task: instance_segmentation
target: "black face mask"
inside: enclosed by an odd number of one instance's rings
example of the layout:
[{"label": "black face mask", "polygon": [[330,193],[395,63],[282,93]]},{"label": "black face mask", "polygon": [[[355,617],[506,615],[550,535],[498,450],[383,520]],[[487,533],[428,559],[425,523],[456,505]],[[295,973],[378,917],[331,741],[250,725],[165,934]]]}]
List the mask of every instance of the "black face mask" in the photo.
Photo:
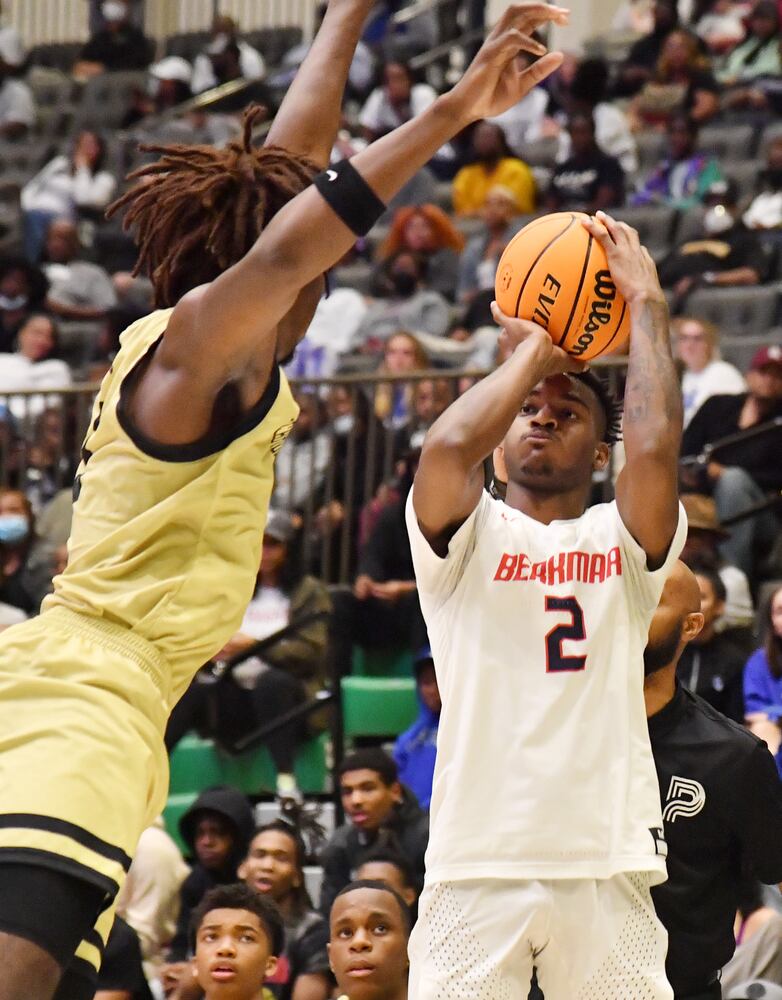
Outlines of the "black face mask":
[{"label": "black face mask", "polygon": [[416,290],[417,284],[417,279],[415,275],[407,272],[395,272],[390,275],[390,281],[396,296],[403,298],[407,298],[413,295]]},{"label": "black face mask", "polygon": [[773,190],[777,191],[782,189],[782,168],[770,168],[763,171],[761,175],[763,183]]}]

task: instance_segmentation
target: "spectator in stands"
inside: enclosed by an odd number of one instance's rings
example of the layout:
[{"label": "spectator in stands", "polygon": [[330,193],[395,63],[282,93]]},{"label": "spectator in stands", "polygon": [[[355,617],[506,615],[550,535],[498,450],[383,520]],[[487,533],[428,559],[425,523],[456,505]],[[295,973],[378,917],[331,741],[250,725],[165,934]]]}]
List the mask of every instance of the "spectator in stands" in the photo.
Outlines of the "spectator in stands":
[{"label": "spectator in stands", "polygon": [[754,610],[748,578],[743,571],[727,562],[720,556],[719,545],[731,533],[720,524],[713,498],[704,494],[682,493],[680,500],[687,516],[688,526],[687,539],[681,555],[682,560],[690,569],[694,566],[708,569],[719,574],[726,591],[724,611],[715,623],[715,630],[719,632],[734,629],[746,629],[752,627],[754,620]]},{"label": "spectator in stands", "polygon": [[116,916],[110,931],[102,958],[94,1000],[154,1000],[144,973],[138,935],[132,927],[120,916]]},{"label": "spectator in stands", "polygon": [[5,32],[0,32],[0,138],[10,140],[21,139],[35,127],[37,112],[34,96],[29,86],[17,76],[19,65],[17,61],[20,55],[17,42],[14,36]]},{"label": "spectator in stands", "polygon": [[417,381],[413,388],[412,411],[411,421],[405,429],[405,451],[420,451],[426,434],[433,423],[453,401],[453,383],[448,379],[442,379],[425,379]]},{"label": "spectator in stands", "polygon": [[765,169],[759,175],[757,192],[742,218],[745,226],[751,229],[782,232],[782,136],[778,136],[769,144]]},{"label": "spectator in stands", "polygon": [[[416,371],[424,370],[430,367],[429,359],[419,340],[412,334],[403,330],[399,330],[389,338],[385,345],[382,362],[377,370],[377,375],[403,376]],[[411,420],[414,385],[408,382],[382,382],[377,385],[374,397],[374,408],[376,417],[388,427],[398,430],[406,426]]]},{"label": "spectator in stands", "polygon": [[336,896],[349,882],[362,855],[372,846],[392,846],[404,856],[410,864],[419,885],[423,883],[424,855],[428,839],[428,818],[418,805],[412,793],[399,783],[396,764],[381,748],[367,748],[347,755],[338,768],[340,794],[347,821],[335,830],[322,850],[323,881],[321,891],[321,912],[329,913]]},{"label": "spectator in stands", "polygon": [[746,722],[754,733],[766,741],[771,751],[775,756],[778,770],[782,778],[782,681],[782,586],[776,586],[769,597],[765,612],[763,644],[747,660],[743,676],[743,687]]},{"label": "spectator in stands", "polygon": [[43,247],[47,228],[52,219],[65,217],[75,220],[82,214],[99,215],[115,195],[117,181],[113,174],[105,169],[106,155],[105,139],[98,133],[89,129],[82,129],[77,134],[69,153],[56,155],[22,188],[21,201],[23,213],[25,252],[29,261],[38,262]]},{"label": "spectator in stands", "polygon": [[411,922],[411,915],[403,899],[388,885],[382,882],[356,881],[346,886],[335,900],[330,916],[329,958],[341,1000],[407,1000],[409,962],[406,954]]},{"label": "spectator in stands", "polygon": [[744,16],[745,7],[731,0],[710,0],[694,26],[694,32],[703,42],[711,54],[719,55],[732,49],[745,38]]},{"label": "spectator in stands", "polygon": [[381,846],[369,849],[361,858],[355,873],[356,880],[362,881],[367,880],[384,882],[396,891],[413,912],[421,886],[417,882],[411,866],[403,854],[391,848]]},{"label": "spectator in stands", "polygon": [[[691,420],[683,435],[681,454],[693,458],[700,456],[708,445],[728,436],[757,427],[782,415],[782,347],[772,346],[759,349],[753,357],[747,377],[748,392],[740,395],[717,395],[707,400]],[[778,440],[762,435],[744,442],[736,457],[736,464],[726,468],[714,459],[707,464],[706,478],[716,503],[719,517],[722,522],[741,514],[766,497],[767,492],[775,493],[782,488],[782,465],[778,460]],[[723,542],[721,549],[724,558],[741,569],[753,580],[756,552],[771,551],[780,529],[776,518],[767,511],[732,524],[731,538]]]},{"label": "spectator in stands", "polygon": [[285,368],[287,376],[302,379],[332,376],[339,368],[342,357],[358,345],[358,330],[368,311],[368,306],[365,297],[354,288],[348,287],[330,288],[328,295],[322,295],[305,337],[297,346],[294,356]]},{"label": "spectator in stands", "polygon": [[718,572],[695,565],[694,570],[701,596],[701,613],[704,618],[703,628],[683,652],[677,667],[677,676],[683,685],[729,718],[740,723],[744,721],[743,672],[751,642],[751,634],[744,630],[717,631],[716,624],[725,611],[726,591]]},{"label": "spectator in stands", "polygon": [[[37,516],[61,489],[63,483],[72,483],[75,470],[73,447],[69,448],[65,430],[67,409],[62,397],[50,397],[49,404],[36,416],[26,455],[26,466],[17,482],[29,499]],[[39,538],[45,537],[39,523]]]},{"label": "spectator in stands", "polygon": [[458,302],[469,304],[479,292],[494,289],[497,266],[504,249],[519,227],[513,222],[517,214],[517,201],[513,192],[504,186],[496,185],[487,192],[481,212],[485,230],[470,239],[461,258],[457,295]]},{"label": "spectator in stands", "polygon": [[745,88],[751,91],[753,81],[762,77],[777,77],[782,75],[782,56],[780,52],[780,18],[778,8],[772,0],[760,0],[755,4],[749,19],[747,38],[732,50],[716,75],[723,84],[732,88],[738,88],[727,95],[729,107],[747,103],[752,105],[752,101],[746,101],[747,95]]},{"label": "spectator in stands", "polygon": [[702,55],[697,37],[685,31],[675,29],[665,39],[654,76],[634,98],[629,111],[631,122],[636,129],[651,127],[663,128],[675,113],[685,112],[695,121],[700,124],[712,119],[719,109],[719,86],[708,67],[708,60]]},{"label": "spectator in stands", "polygon": [[[638,158],[636,144],[626,116],[616,103],[607,100],[609,69],[605,60],[596,58],[580,61],[567,94],[567,116],[578,114],[591,116],[594,122],[596,143],[602,152],[617,159],[626,175],[634,175],[638,169]],[[571,156],[572,146],[569,131],[563,127],[559,133],[559,145],[556,162],[564,162]]]},{"label": "spectator in stands", "polygon": [[738,189],[732,178],[713,182],[705,192],[703,200],[706,209],[701,222],[702,236],[679,244],[661,263],[659,269],[661,282],[665,288],[673,288],[676,296],[676,308],[680,308],[689,293],[698,286],[716,287],[758,285],[764,276],[764,254],[759,238],[744,225],[738,207]]},{"label": "spectator in stands", "polygon": [[749,876],[776,884],[782,876],[782,853],[778,831],[782,822],[782,791],[773,761],[762,742],[706,705],[677,681],[677,661],[702,624],[698,588],[689,571],[680,562],[673,567],[650,627],[648,644],[644,654],[644,697],[663,813],[663,833],[667,846],[668,881],[651,888],[656,912],[669,934],[666,973],[676,1000],[736,997],[734,991],[720,993],[719,970],[734,951],[734,922],[744,883]]},{"label": "spectator in stands", "polygon": [[385,261],[378,271],[373,290],[376,297],[370,300],[368,310],[357,332],[357,339],[362,343],[384,341],[400,328],[424,332],[440,338],[447,332],[450,315],[448,304],[443,295],[429,287],[427,278],[429,272],[427,258],[423,255],[402,250]]},{"label": "spectator in stands", "polygon": [[441,708],[441,699],[430,646],[426,646],[418,651],[414,660],[414,669],[420,709],[418,717],[411,727],[397,738],[394,748],[394,757],[399,773],[399,780],[413,792],[422,808],[428,811],[432,793],[432,786],[436,754],[436,746]]},{"label": "spectator in stands", "polygon": [[266,69],[262,55],[254,48],[240,38],[237,22],[226,14],[217,14],[212,23],[210,39],[204,52],[198,54],[194,61],[191,87],[193,92],[197,94],[232,79],[260,80],[265,75]]},{"label": "spectator in stands", "polygon": [[[89,31],[92,36],[106,27],[107,22],[102,11],[104,0],[88,0],[89,6]],[[144,18],[144,0],[129,0],[129,18],[130,22],[140,28],[143,26]]]},{"label": "spectator in stands", "polygon": [[145,974],[150,982],[157,979],[175,931],[179,907],[180,889],[189,871],[176,844],[166,831],[161,817],[142,833],[126,880],[118,897],[117,912],[136,932],[139,939]]},{"label": "spectator in stands", "polygon": [[49,282],[49,290],[46,302],[47,310],[64,319],[79,320],[103,320],[109,311],[117,305],[117,297],[111,277],[100,265],[79,259],[81,249],[77,225],[67,217],[51,221],[47,231],[44,258],[42,268]]},{"label": "spectator in stands", "polygon": [[[284,929],[281,915],[272,901],[241,884],[217,887],[208,894],[193,917],[194,959],[186,967],[188,978],[192,977],[203,992],[204,1000],[263,1000],[264,991],[261,985],[265,978],[274,975],[284,944]],[[232,972],[227,983],[224,973],[226,967]],[[177,1000],[182,995],[177,992],[173,996]]]},{"label": "spectator in stands", "polygon": [[299,415],[276,459],[273,503],[279,508],[293,512],[305,509],[313,496],[322,488],[330,455],[329,439],[325,419],[325,407],[319,396],[308,387],[299,387],[293,393],[299,408]]},{"label": "spectator in stands", "polygon": [[674,114],[667,124],[668,151],[666,156],[630,200],[633,205],[656,204],[665,204],[680,210],[687,210],[701,203],[711,184],[722,179],[722,172],[717,159],[705,153],[697,151],[698,125],[685,114]]},{"label": "spectator in stands", "polygon": [[329,936],[327,920],[314,909],[305,885],[303,868],[307,849],[296,829],[284,820],[276,820],[257,829],[250,843],[247,855],[239,867],[239,877],[248,887],[272,900],[278,908],[284,921],[285,941],[275,972],[263,981],[267,992],[277,1000],[290,1000],[294,997],[310,1000],[328,1000],[332,988],[327,949]]},{"label": "spectator in stands", "polygon": [[151,63],[153,46],[141,29],[132,25],[128,0],[107,0],[100,6],[105,25],[91,37],[83,48],[73,69],[73,76],[80,80],[87,80],[104,72],[138,70],[146,68]]},{"label": "spectator in stands", "polygon": [[0,602],[19,609],[29,616],[37,613],[52,576],[53,553],[50,547],[38,540],[35,528],[35,518],[29,499],[21,490],[2,488],[0,492]]},{"label": "spectator in stands", "polygon": [[[121,123],[122,129],[127,129],[149,115],[154,115],[169,110],[192,98],[191,82],[192,76],[192,68],[185,58],[177,56],[168,56],[149,67],[146,89],[138,88],[134,90],[130,104]],[[182,141],[188,141],[188,136],[181,136]]]},{"label": "spectator in stands", "polygon": [[9,395],[15,393],[36,390],[61,390],[69,387],[72,383],[71,373],[66,363],[54,357],[58,344],[55,323],[51,317],[42,313],[34,313],[28,317],[17,335],[17,351],[12,354],[0,354],[0,393],[9,394],[8,398],[4,401],[15,419],[22,424],[31,424],[33,419],[43,412],[52,401],[52,397],[43,394],[32,396]]},{"label": "spectator in stands", "polygon": [[162,969],[161,978],[164,985],[176,982],[190,970],[186,960],[189,949],[189,927],[192,914],[210,888],[236,882],[238,866],[246,855],[254,826],[252,809],[246,797],[240,792],[228,786],[215,786],[202,792],[179,822],[179,830],[194,859],[191,871],[182,884],[180,892],[180,909],[176,932],[169,953],[169,964]]},{"label": "spectator in stands", "polygon": [[626,97],[634,95],[652,78],[666,39],[671,32],[679,26],[678,7],[676,0],[657,0],[654,4],[654,26],[651,32],[638,40],[633,44],[625,61],[620,68],[615,92],[617,96]]},{"label": "spectator in stands", "polygon": [[406,251],[420,255],[427,260],[428,286],[450,300],[454,298],[459,266],[459,257],[465,246],[464,238],[444,211],[435,205],[425,204],[418,206],[410,206],[398,209],[394,215],[388,235],[378,249],[377,256],[381,264],[401,251]]},{"label": "spectator in stands", "polygon": [[684,427],[688,424],[701,405],[712,395],[740,394],[746,391],[746,383],[740,372],[731,364],[721,359],[719,349],[719,332],[716,326],[708,321],[689,317],[677,317],[672,322],[671,326],[674,339],[675,355],[683,364],[682,381],[682,393],[684,408]]},{"label": "spectator in stands", "polygon": [[[327,617],[332,605],[324,583],[301,572],[301,560],[293,550],[295,531],[293,520],[284,510],[271,510],[264,532],[262,558],[254,594],[246,610],[239,630],[213,658],[220,664],[238,657],[259,642],[287,629],[288,633],[234,668],[230,675],[215,686],[213,675],[197,677],[171,714],[165,741],[170,749],[191,728],[207,732],[231,746],[242,736],[303,704],[324,686],[328,637]],[[293,771],[296,751],[309,731],[309,723],[301,719],[278,730],[265,740],[277,769],[277,792],[282,797],[298,795]]]},{"label": "spectator in stands", "polygon": [[22,258],[7,257],[0,259],[0,353],[8,353],[16,349],[17,333],[32,314],[43,308],[48,288],[48,282],[42,271]]},{"label": "spectator in stands", "polygon": [[460,169],[453,181],[453,204],[456,215],[477,215],[484,206],[489,191],[498,185],[510,190],[515,198],[516,214],[527,214],[534,211],[536,195],[534,177],[529,167],[515,155],[508,144],[503,129],[495,123],[483,121],[476,124],[471,137],[472,163]]},{"label": "spectator in stands", "polygon": [[568,129],[571,141],[571,156],[565,162],[558,164],[553,173],[546,198],[546,206],[549,211],[576,210],[590,214],[622,205],[625,197],[624,174],[617,159],[601,151],[596,142],[594,121],[590,115],[577,113],[570,118]]},{"label": "spectator in stands", "polygon": [[[762,980],[782,987],[782,915],[773,907],[764,904],[764,896],[761,884],[754,880],[748,880],[742,888],[741,898],[736,917],[736,949],[732,958],[723,968],[720,979],[723,997],[729,998],[750,995],[739,990],[739,985]],[[771,998],[768,994],[759,994],[755,986],[756,996]]]}]

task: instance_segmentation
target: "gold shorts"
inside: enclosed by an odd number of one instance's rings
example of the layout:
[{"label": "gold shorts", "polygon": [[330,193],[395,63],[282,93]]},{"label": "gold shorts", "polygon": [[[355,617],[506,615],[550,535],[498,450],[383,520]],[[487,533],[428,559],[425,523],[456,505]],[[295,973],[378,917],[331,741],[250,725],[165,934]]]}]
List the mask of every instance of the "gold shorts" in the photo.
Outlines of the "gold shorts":
[{"label": "gold shorts", "polygon": [[[163,811],[168,787],[168,760],[163,741],[169,701],[170,669],[157,649],[128,629],[58,607],[0,633],[0,863],[38,864],[87,881],[106,891],[106,906],[95,927],[104,945],[113,920],[113,903],[129,867],[140,834]],[[93,932],[78,948],[76,956],[99,968],[100,952]]]}]

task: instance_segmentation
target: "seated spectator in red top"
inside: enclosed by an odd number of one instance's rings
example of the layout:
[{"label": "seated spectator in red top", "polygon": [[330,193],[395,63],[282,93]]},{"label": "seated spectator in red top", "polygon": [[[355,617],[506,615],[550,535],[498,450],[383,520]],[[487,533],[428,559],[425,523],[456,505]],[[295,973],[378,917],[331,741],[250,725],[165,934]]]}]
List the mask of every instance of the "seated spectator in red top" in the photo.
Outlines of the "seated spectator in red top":
[{"label": "seated spectator in red top", "polygon": [[676,0],[657,0],[654,4],[654,26],[652,31],[635,42],[632,46],[625,61],[620,68],[615,91],[617,96],[632,96],[653,76],[665,39],[679,25],[678,6]]},{"label": "seated spectator in red top", "polygon": [[646,180],[640,190],[631,197],[630,203],[634,205],[655,204],[665,204],[681,210],[689,209],[701,203],[712,183],[723,178],[719,162],[713,156],[697,151],[698,125],[685,114],[675,114],[669,121],[667,127],[668,150],[665,158]]},{"label": "seated spectator in red top", "polygon": [[679,306],[695,286],[746,286],[760,284],[766,266],[763,249],[758,237],[744,225],[739,211],[737,186],[730,178],[713,182],[704,194],[703,201],[706,211],[702,219],[702,236],[679,244],[659,265],[660,280],[664,288],[674,288]]},{"label": "seated spectator in red top", "polygon": [[594,122],[591,116],[577,113],[571,117],[569,124],[572,153],[567,160],[556,167],[552,176],[546,200],[546,207],[551,211],[576,210],[592,214],[599,210],[606,210],[623,205],[625,195],[624,174],[618,160],[602,152],[596,143]]},{"label": "seated spectator in red top", "polygon": [[719,85],[710,71],[708,60],[703,56],[698,39],[688,31],[676,30],[668,35],[663,45],[654,76],[634,98],[629,111],[631,121],[637,129],[651,127],[663,128],[675,113],[684,112],[700,124],[712,119],[719,110]]},{"label": "seated spectator in red top", "polygon": [[[763,347],[755,354],[747,374],[748,393],[736,395],[717,395],[707,399],[691,420],[683,434],[681,454],[693,458],[702,454],[707,445],[733,434],[755,428],[782,415],[782,348],[778,346]],[[725,522],[766,499],[768,493],[778,493],[782,488],[782,464],[779,460],[778,439],[763,436],[745,441],[736,456],[735,465],[726,467],[715,461],[708,462],[705,487],[714,496],[720,521]],[[755,579],[756,557],[771,551],[779,533],[779,520],[769,510],[732,524],[730,537],[721,544],[723,558],[744,571],[750,579]]]},{"label": "seated spectator in red top", "polygon": [[135,27],[131,21],[129,5],[125,0],[106,0],[100,8],[106,25],[92,36],[82,49],[78,60],[73,69],[73,75],[78,79],[85,80],[104,72],[145,69],[152,60],[152,44],[139,28]]},{"label": "seated spectator in red top", "polygon": [[465,245],[464,238],[444,211],[435,205],[425,204],[417,206],[409,206],[398,209],[394,216],[388,235],[377,251],[377,258],[381,264],[401,251],[409,251],[427,258],[428,286],[451,300],[454,296],[459,266],[459,256]]}]

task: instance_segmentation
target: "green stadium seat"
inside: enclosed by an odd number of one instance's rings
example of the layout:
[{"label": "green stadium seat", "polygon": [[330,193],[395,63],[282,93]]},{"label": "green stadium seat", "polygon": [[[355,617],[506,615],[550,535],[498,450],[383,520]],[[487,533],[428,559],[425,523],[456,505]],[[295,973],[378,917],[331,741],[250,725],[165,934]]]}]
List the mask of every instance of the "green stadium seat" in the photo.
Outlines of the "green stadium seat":
[{"label": "green stadium seat", "polygon": [[163,813],[163,817],[166,830],[176,843],[182,853],[187,856],[189,853],[189,849],[182,839],[179,830],[179,821],[182,815],[191,807],[197,796],[197,792],[189,792],[170,795]]},{"label": "green stadium seat", "polygon": [[351,667],[351,675],[362,677],[394,677],[408,679],[413,677],[413,652],[406,648],[382,649],[369,649],[354,645]]},{"label": "green stadium seat", "polygon": [[418,714],[418,705],[416,685],[412,677],[351,677],[341,679],[343,727],[345,737],[395,737],[410,726]]}]

